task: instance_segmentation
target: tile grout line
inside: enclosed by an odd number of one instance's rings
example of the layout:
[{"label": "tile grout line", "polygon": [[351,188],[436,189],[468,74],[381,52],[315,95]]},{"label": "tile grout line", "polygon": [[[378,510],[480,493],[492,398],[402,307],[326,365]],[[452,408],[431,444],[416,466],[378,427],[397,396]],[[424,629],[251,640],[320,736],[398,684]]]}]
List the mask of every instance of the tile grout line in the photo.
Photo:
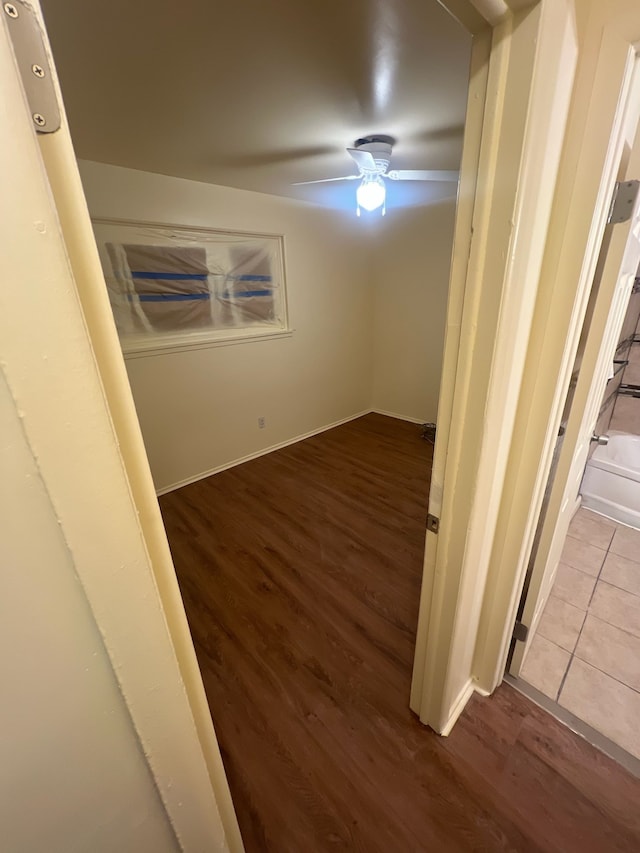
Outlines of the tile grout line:
[{"label": "tile grout line", "polygon": [[566,668],[556,695],[556,702],[560,704],[560,697],[573,661],[576,656],[576,651],[585,626],[590,607],[605,563],[608,555],[611,544],[615,535],[615,529],[606,550],[600,549],[604,554],[600,568],[596,576],[592,591],[584,613],[584,617]]},{"label": "tile grout line", "polygon": [[[602,579],[599,578],[603,584],[613,587],[613,588],[626,593],[637,598],[640,598],[640,593],[636,593],[624,587],[622,587],[614,583],[610,580]],[[638,563],[638,570],[640,574],[640,563]]]},{"label": "tile grout line", "polygon": [[640,695],[640,691],[608,672],[595,665],[595,664],[574,654],[571,658],[575,657],[581,662],[596,670],[626,688],[639,695]]},{"label": "tile grout line", "polygon": [[593,613],[589,613],[590,616],[597,621],[609,626],[622,633],[630,637],[640,641],[640,636],[616,624],[611,622],[599,615]]},{"label": "tile grout line", "polygon": [[[565,562],[561,559],[558,561],[558,565],[562,565],[580,572],[588,577],[593,578],[598,576],[588,572],[583,569],[577,566],[572,565],[571,563]],[[640,568],[640,564],[639,565]]]},{"label": "tile grout line", "polygon": [[640,695],[640,691],[615,676],[611,673],[601,669],[592,662],[582,658],[576,654],[579,642],[582,635],[587,616],[589,615],[593,618],[616,629],[621,631],[631,637],[637,636],[617,626],[612,624],[590,612],[590,608],[594,598],[596,589],[600,581],[603,568],[609,554],[621,557],[610,550],[617,531],[617,526],[613,533],[595,582],[582,625],[572,654],[560,687],[557,696],[557,700],[559,704],[560,694],[564,686],[570,665],[575,657],[582,662],[593,668],[625,687]]},{"label": "tile grout line", "polygon": [[569,658],[567,665],[557,692],[555,701],[559,703],[561,693],[568,675],[569,670],[574,659],[576,650],[586,621],[587,611],[585,611],[581,626],[572,651]]},{"label": "tile grout line", "polygon": [[576,649],[582,633],[588,612],[588,609],[584,611],[584,615],[580,629],[571,653],[557,693],[555,701],[559,704],[560,696],[565,684],[568,674],[570,668],[575,656]]},{"label": "tile grout line", "polygon": [[[569,653],[569,658],[556,694],[555,702],[559,704],[561,694],[564,688],[569,671],[575,658],[601,672],[605,675],[611,678],[622,686],[626,687],[636,693],[640,693],[639,691],[607,672],[598,668],[588,661],[583,659],[576,654],[578,646],[582,636],[586,622],[587,616],[591,615],[595,619],[632,637],[637,637],[634,634],[595,615],[590,611],[598,584],[601,582],[603,569],[609,554],[620,557],[624,555],[617,555],[611,549],[618,527],[616,523],[608,542],[608,546],[604,549],[594,543],[586,542],[585,544],[602,552],[603,556],[599,568],[595,577],[577,566],[573,566],[569,563],[563,563],[567,566],[581,572],[589,577],[594,578],[593,587],[587,604],[585,610],[577,606],[574,601],[569,601],[557,596],[559,600],[583,612],[582,622],[572,651],[565,649],[558,643],[542,634],[539,635],[560,649]],[[614,583],[609,585],[629,594],[633,595],[635,594],[621,587],[617,587]],[[568,532],[566,537],[582,543],[582,539],[573,536]],[[553,593],[553,586],[550,592],[550,597]],[[610,583],[607,581],[602,581],[604,583]]]},{"label": "tile grout line", "polygon": [[562,678],[555,698],[555,700],[559,705],[560,699],[560,695],[564,687],[565,682],[567,678],[569,670],[575,656],[574,651],[570,655],[565,671]]},{"label": "tile grout line", "polygon": [[604,557],[597,575],[595,581],[591,595],[588,602],[586,611],[588,615],[595,593],[595,591],[600,580],[603,568],[607,558],[610,552],[609,550],[611,543],[613,540],[613,535],[608,548],[604,553]]}]

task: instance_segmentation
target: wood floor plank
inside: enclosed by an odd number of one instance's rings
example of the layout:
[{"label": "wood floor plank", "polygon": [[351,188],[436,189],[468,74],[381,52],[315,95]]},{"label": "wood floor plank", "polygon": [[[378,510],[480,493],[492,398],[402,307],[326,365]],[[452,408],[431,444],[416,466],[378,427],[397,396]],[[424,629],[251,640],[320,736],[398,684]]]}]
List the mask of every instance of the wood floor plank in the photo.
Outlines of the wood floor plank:
[{"label": "wood floor plank", "polygon": [[333,850],[399,853],[426,851],[567,851],[640,849],[640,782],[506,685],[488,699],[473,698],[450,738],[442,739],[421,725],[407,709],[421,578],[432,448],[412,424],[377,415],[368,416],[163,496],[160,503],[247,853],[321,853]]}]

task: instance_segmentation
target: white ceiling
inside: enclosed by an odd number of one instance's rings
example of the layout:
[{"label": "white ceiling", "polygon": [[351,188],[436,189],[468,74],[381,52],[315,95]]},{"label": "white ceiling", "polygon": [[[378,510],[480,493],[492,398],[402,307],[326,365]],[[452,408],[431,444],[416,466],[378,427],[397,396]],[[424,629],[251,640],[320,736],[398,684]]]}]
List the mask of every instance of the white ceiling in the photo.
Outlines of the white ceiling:
[{"label": "white ceiling", "polygon": [[[77,154],[81,158],[338,206],[353,204],[353,183],[293,187],[294,182],[349,174],[355,170],[344,149],[359,137],[375,133],[396,137],[391,169],[457,169],[460,161],[471,37],[433,0],[173,0],[113,0],[97,3],[84,0],[42,0]],[[404,184],[389,185],[389,205],[423,204],[451,193],[451,184]]]}]

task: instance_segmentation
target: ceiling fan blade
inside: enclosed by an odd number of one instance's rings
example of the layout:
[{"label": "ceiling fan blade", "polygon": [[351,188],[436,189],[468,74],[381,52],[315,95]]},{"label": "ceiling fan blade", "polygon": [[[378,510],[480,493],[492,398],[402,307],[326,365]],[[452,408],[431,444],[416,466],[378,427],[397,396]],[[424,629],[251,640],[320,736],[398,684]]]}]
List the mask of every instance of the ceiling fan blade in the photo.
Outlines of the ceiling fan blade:
[{"label": "ceiling fan blade", "polygon": [[355,180],[361,177],[358,175],[349,175],[347,176],[315,180],[311,181],[295,182],[291,185],[304,185],[321,183],[330,182],[342,181],[347,180]]},{"label": "ceiling fan blade", "polygon": [[387,172],[385,176],[393,180],[407,180],[428,181],[451,182],[457,182],[459,178],[459,171],[431,170],[392,170]]},{"label": "ceiling fan blade", "polygon": [[347,148],[346,150],[360,169],[369,171],[377,169],[374,157],[369,151],[365,151],[357,148]]}]

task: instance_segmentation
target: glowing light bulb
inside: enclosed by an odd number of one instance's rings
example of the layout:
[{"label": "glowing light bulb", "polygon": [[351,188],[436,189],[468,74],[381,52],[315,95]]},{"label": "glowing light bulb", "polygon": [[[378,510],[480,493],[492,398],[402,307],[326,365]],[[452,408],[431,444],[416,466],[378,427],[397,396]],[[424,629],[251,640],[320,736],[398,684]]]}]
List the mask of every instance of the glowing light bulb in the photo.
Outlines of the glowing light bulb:
[{"label": "glowing light bulb", "polygon": [[358,205],[368,211],[373,211],[385,204],[386,190],[383,180],[380,177],[372,179],[364,179],[358,188],[356,193]]}]

